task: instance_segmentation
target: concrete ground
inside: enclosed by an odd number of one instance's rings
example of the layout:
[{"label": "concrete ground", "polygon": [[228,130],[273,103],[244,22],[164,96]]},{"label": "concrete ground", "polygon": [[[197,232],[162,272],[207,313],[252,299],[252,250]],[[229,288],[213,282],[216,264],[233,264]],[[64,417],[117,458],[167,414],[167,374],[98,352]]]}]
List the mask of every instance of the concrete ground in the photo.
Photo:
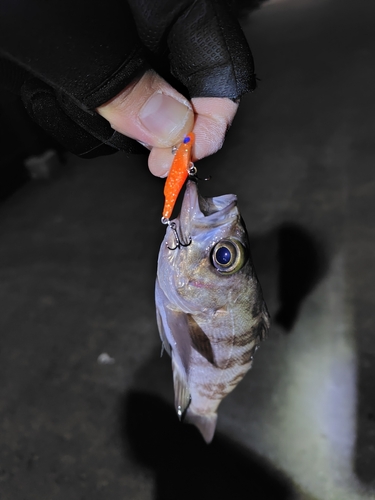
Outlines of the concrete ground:
[{"label": "concrete ground", "polygon": [[[211,182],[201,184],[202,194],[236,193],[250,233],[253,257],[273,320],[269,337],[257,354],[253,369],[220,407],[217,435],[208,447],[193,427],[179,424],[174,411],[171,369],[167,355],[160,359],[160,346],[155,319],[153,292],[157,253],[165,229],[160,223],[163,181],[148,174],[145,157],[129,157],[123,154],[87,161],[69,157],[68,164],[51,181],[31,181],[0,205],[0,496],[1,500],[174,500],[195,499],[340,500],[375,499],[375,338],[373,332],[375,316],[375,261],[374,100],[375,62],[374,3],[365,0],[269,1],[242,22],[253,50],[260,82],[257,92],[245,98],[222,152],[197,164],[202,176],[213,175]],[[99,363],[98,356],[107,352],[110,363]]]}]

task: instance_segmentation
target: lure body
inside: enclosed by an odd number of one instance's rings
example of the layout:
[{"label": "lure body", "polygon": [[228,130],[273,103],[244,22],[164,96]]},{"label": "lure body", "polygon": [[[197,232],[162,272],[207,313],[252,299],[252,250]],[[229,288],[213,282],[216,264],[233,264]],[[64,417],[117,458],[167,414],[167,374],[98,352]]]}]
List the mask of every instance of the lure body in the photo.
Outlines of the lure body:
[{"label": "lure body", "polygon": [[163,219],[168,220],[172,214],[172,212],[179,194],[188,176],[191,159],[191,149],[194,143],[195,137],[194,133],[190,132],[184,139],[175,154],[173,162],[164,187],[164,191],[165,201],[163,211]]}]

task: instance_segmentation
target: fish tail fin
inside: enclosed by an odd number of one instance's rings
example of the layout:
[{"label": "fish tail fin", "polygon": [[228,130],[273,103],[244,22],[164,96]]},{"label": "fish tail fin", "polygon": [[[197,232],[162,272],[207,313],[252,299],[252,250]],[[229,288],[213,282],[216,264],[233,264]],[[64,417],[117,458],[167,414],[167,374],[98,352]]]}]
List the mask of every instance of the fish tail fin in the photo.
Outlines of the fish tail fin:
[{"label": "fish tail fin", "polygon": [[200,432],[207,444],[211,442],[214,436],[217,420],[217,414],[213,413],[208,415],[201,415],[194,413],[188,409],[185,417],[184,422],[189,423],[195,425]]}]

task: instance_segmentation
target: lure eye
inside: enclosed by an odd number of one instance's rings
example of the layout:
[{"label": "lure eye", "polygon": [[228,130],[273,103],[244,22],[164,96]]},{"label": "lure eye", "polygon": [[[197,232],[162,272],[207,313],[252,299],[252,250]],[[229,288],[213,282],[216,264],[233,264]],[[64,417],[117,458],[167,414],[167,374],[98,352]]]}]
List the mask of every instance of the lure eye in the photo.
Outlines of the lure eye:
[{"label": "lure eye", "polygon": [[211,256],[212,262],[215,268],[219,271],[226,274],[231,274],[238,271],[243,265],[245,261],[245,249],[238,241],[234,240],[223,240],[216,244],[213,248]]}]

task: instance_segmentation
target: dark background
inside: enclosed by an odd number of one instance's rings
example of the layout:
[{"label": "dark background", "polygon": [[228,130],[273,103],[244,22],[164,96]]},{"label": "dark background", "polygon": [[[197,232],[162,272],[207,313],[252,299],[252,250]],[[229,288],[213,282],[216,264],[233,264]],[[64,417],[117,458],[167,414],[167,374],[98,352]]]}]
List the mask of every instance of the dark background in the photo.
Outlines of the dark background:
[{"label": "dark background", "polygon": [[[220,407],[217,435],[207,447],[193,427],[180,425],[173,410],[172,377],[169,357],[160,358],[160,344],[156,327],[153,294],[157,252],[165,229],[160,223],[163,181],[150,176],[144,156],[118,155],[87,161],[59,151],[60,169],[48,178],[30,181],[22,160],[56,146],[27,120],[18,102],[6,95],[0,100],[1,160],[0,249],[0,498],[8,500],[102,499],[168,500],[177,498],[322,499],[370,499],[375,497],[375,432],[374,251],[374,117],[375,37],[373,33],[374,6],[371,1],[265,1],[252,12],[240,5],[241,21],[253,51],[260,85],[257,92],[245,98],[222,151],[198,164],[200,176],[213,178],[200,186],[203,193],[213,195],[236,192],[250,235],[253,257],[273,320],[270,336],[255,357],[254,368]],[[116,361],[112,365],[99,364],[96,358],[105,351]]]}]

